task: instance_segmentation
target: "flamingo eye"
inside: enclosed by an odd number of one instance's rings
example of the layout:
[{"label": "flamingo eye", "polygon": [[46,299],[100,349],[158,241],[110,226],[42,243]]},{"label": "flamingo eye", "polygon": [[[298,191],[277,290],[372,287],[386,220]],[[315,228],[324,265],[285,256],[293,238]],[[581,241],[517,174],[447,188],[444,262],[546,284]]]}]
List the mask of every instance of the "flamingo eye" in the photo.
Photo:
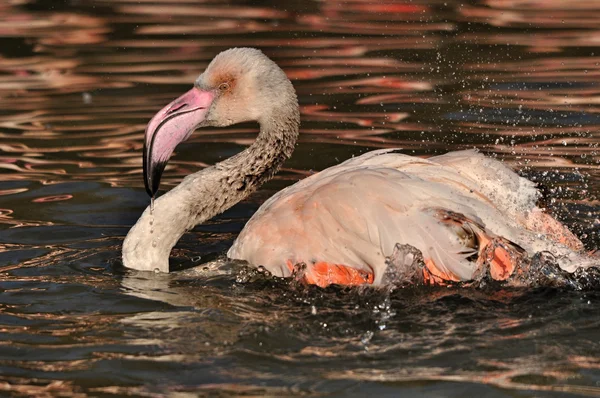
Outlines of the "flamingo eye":
[{"label": "flamingo eye", "polygon": [[221,83],[218,88],[219,88],[220,91],[226,91],[230,89],[230,87],[229,83],[223,82],[225,83]]}]

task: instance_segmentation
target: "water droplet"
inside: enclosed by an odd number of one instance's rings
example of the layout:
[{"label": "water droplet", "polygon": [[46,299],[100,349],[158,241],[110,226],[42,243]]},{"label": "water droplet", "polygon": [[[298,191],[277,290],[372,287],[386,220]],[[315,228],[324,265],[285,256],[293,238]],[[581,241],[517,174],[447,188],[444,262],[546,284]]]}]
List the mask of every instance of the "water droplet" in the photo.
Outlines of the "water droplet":
[{"label": "water droplet", "polygon": [[88,92],[84,92],[83,94],[82,92],[82,99],[84,103],[84,104],[88,105],[92,103],[93,101],[92,95]]},{"label": "water droplet", "polygon": [[152,243],[152,247],[157,247],[157,243],[156,240],[153,240]]},{"label": "water droplet", "polygon": [[315,315],[317,314],[317,310],[315,306],[313,306],[315,305],[311,306],[311,315]]},{"label": "water droplet", "polygon": [[155,268],[154,271],[154,273],[158,274],[159,272],[160,274],[160,270],[157,268]]},{"label": "water droplet", "polygon": [[373,337],[374,336],[374,332],[372,331],[367,331],[366,334],[365,332],[361,338],[361,343],[364,345],[368,344]]}]

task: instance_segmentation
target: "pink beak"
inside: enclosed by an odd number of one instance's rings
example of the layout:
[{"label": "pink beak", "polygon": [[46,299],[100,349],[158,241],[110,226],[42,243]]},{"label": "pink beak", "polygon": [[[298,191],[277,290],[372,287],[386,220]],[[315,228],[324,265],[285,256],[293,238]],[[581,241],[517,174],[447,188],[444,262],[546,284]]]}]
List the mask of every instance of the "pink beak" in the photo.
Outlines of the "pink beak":
[{"label": "pink beak", "polygon": [[214,98],[214,93],[209,91],[203,91],[197,88],[193,88],[173,101],[158,112],[148,123],[145,133],[143,160],[144,181],[147,193],[153,198],[158,190],[162,173],[171,155],[178,144],[186,140],[196,128],[202,125]]}]

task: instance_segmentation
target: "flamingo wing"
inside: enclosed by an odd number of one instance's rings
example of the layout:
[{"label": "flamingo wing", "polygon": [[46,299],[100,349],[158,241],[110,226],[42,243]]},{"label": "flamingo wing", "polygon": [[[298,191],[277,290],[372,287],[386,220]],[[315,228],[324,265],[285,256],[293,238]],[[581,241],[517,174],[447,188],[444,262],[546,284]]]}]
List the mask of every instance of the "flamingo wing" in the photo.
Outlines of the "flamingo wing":
[{"label": "flamingo wing", "polygon": [[512,271],[509,259],[525,250],[548,250],[555,243],[538,237],[540,230],[532,227],[529,215],[538,211],[535,204],[539,195],[533,183],[517,175],[501,163],[472,151],[462,151],[426,159],[404,155],[395,150],[377,150],[349,160],[305,179],[281,191],[265,202],[248,223],[228,253],[229,257],[264,266],[276,275],[289,277],[297,263],[305,266],[308,280],[323,286],[329,283],[382,283],[387,263],[397,244],[411,245],[421,251],[427,267],[426,276],[432,280],[470,280],[481,266],[480,258],[491,241],[498,243],[489,256],[490,264],[497,264],[493,271],[501,279]]}]

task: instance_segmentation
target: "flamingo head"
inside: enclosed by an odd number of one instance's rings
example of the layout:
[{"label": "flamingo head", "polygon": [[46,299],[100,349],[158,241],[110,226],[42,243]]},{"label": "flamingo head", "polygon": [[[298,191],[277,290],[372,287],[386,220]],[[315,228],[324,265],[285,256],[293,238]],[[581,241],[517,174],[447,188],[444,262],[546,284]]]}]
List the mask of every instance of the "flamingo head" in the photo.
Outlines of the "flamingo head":
[{"label": "flamingo head", "polygon": [[153,198],[159,188],[162,173],[171,155],[178,144],[186,140],[198,127],[213,126],[226,126],[248,121],[258,121],[269,116],[276,103],[277,85],[286,80],[284,72],[259,50],[250,48],[233,48],[217,55],[202,74],[196,80],[193,88],[161,109],[148,123],[145,133],[143,159],[145,188],[148,194]]}]

